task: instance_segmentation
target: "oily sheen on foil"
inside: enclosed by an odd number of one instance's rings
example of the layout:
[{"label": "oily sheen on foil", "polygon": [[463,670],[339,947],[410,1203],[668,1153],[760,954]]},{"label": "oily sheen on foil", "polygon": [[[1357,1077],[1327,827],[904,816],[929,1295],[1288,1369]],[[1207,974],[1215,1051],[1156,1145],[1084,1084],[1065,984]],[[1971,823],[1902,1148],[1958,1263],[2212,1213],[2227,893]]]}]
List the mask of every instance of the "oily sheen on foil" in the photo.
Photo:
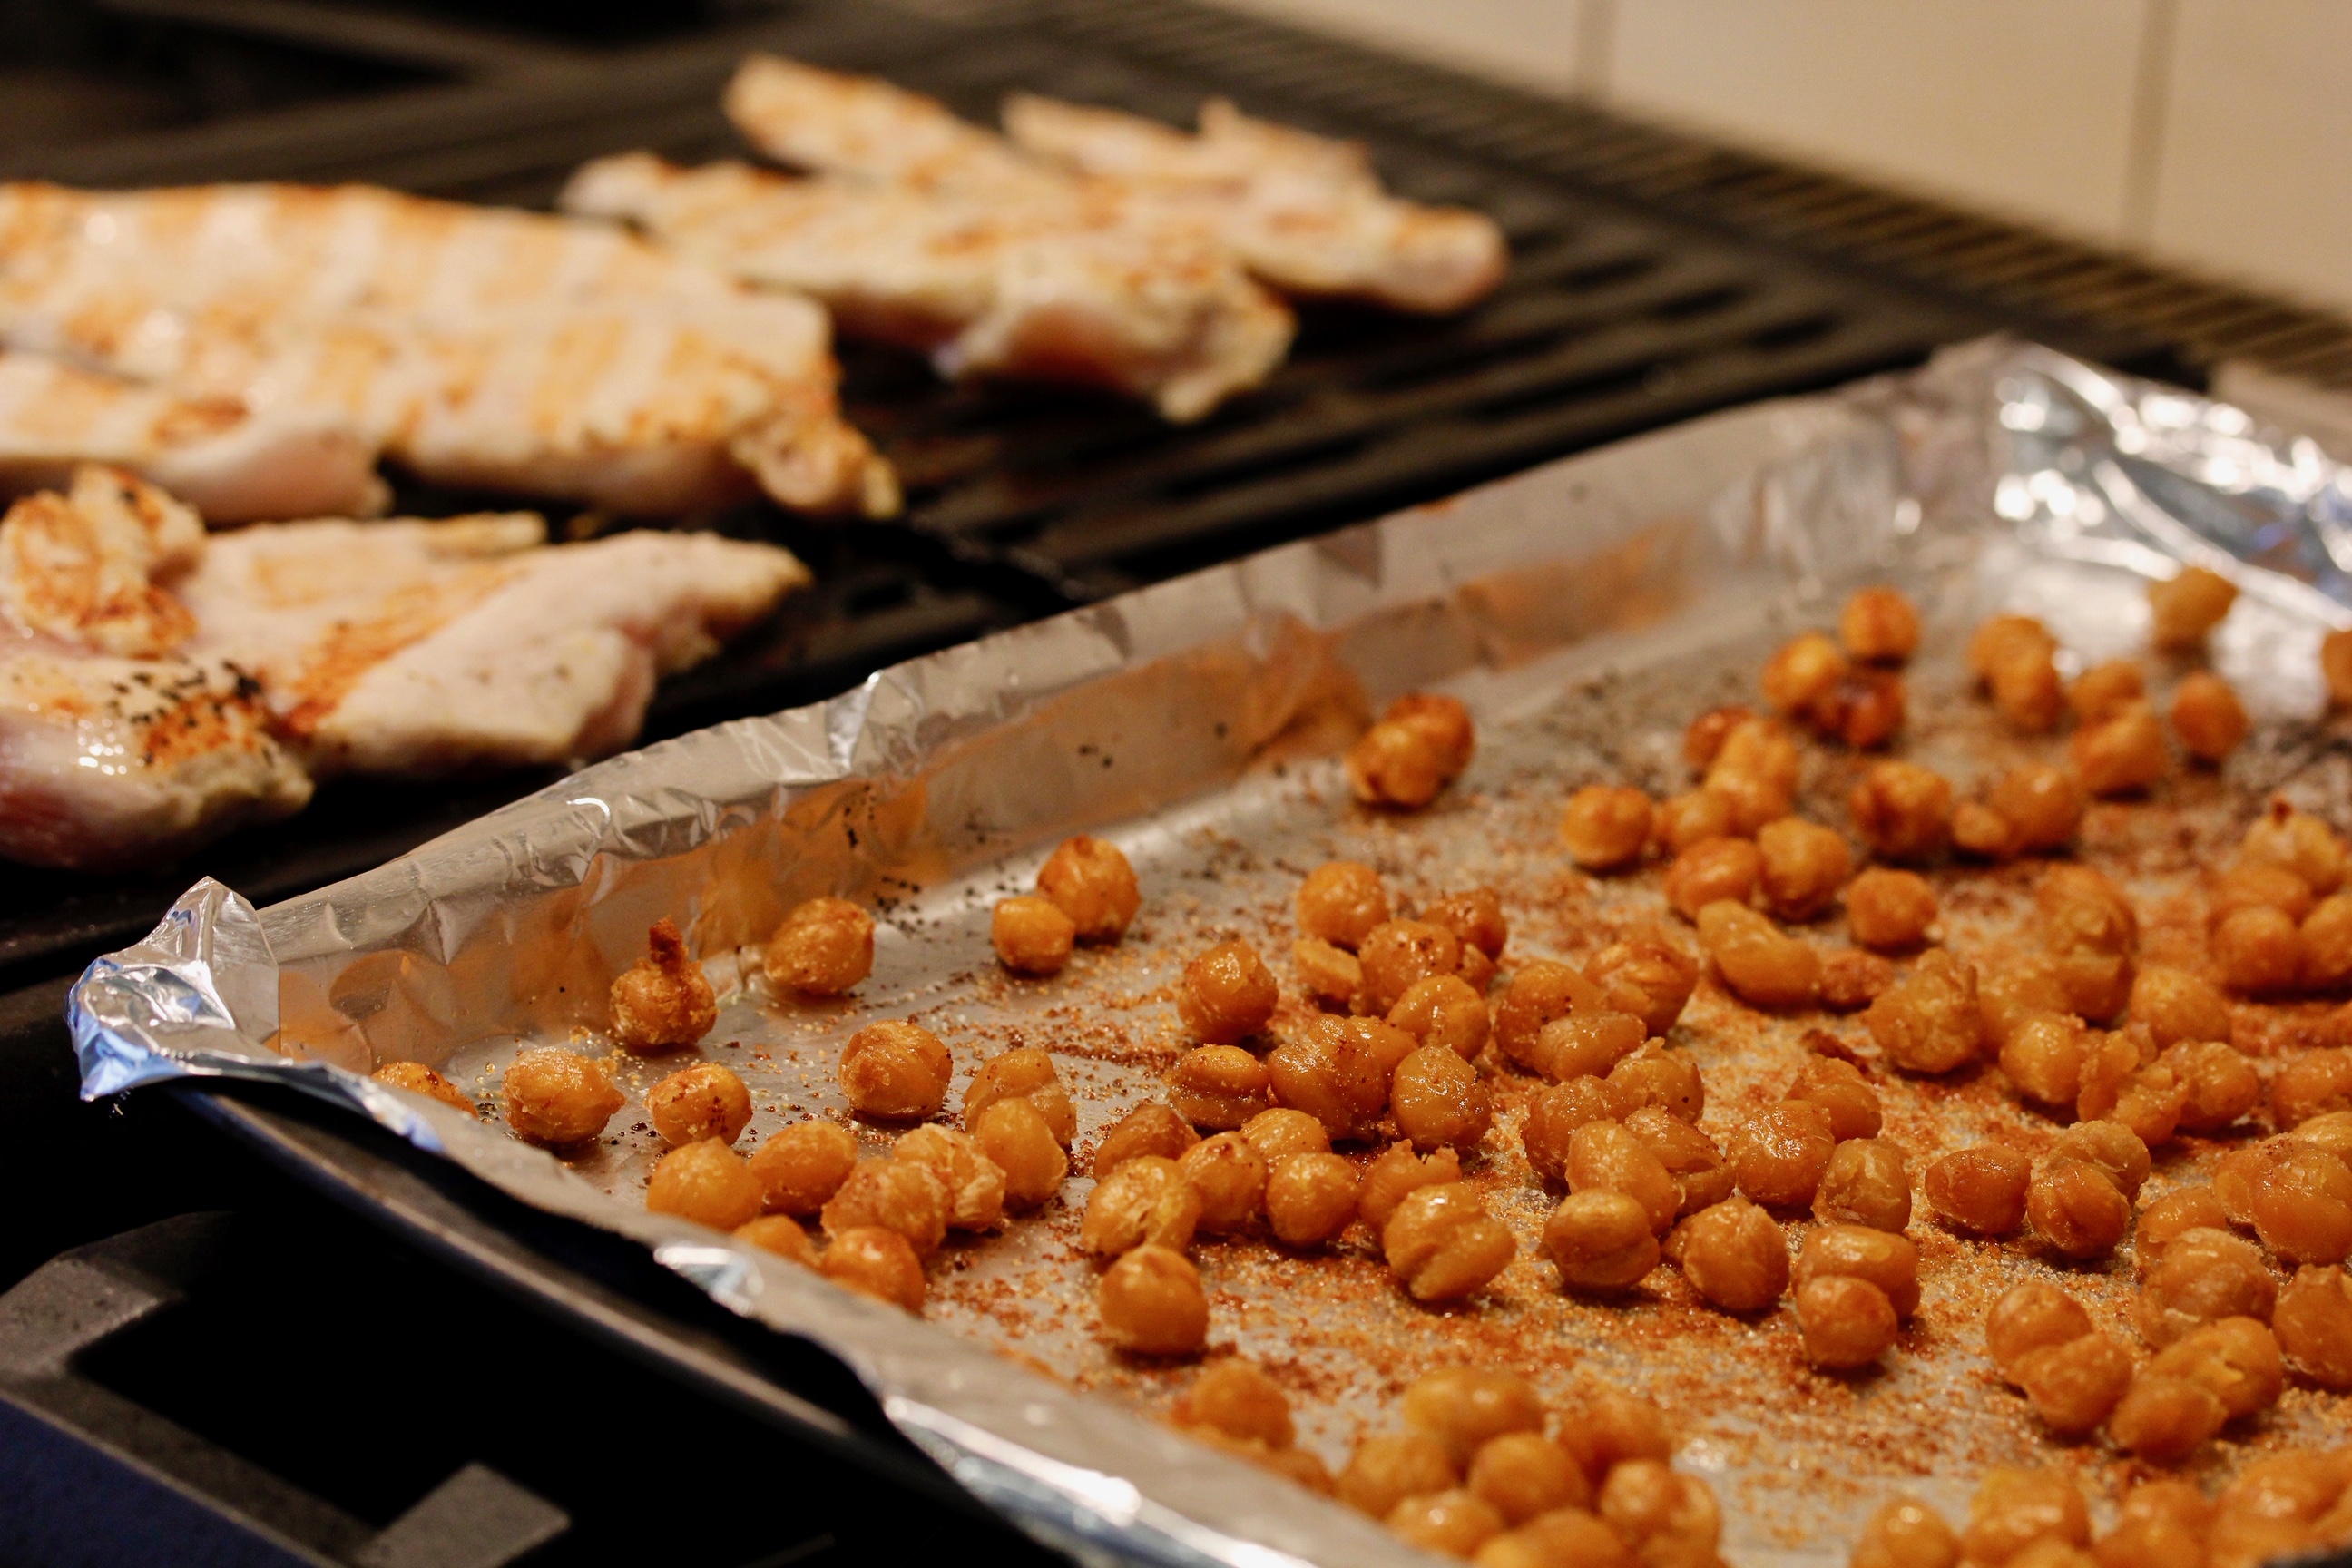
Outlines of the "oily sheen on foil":
[{"label": "oily sheen on foil", "polygon": [[[842,1292],[801,1268],[641,1205],[658,1141],[643,1123],[643,1091],[683,1061],[720,1060],[750,1084],[758,1113],[742,1148],[794,1119],[843,1111],[831,1064],[846,1035],[874,1017],[919,1016],[956,1051],[954,1101],[979,1060],[1018,1043],[1053,1049],[1080,1106],[1079,1148],[1159,1085],[1181,1042],[1170,987],[1185,956],[1228,934],[1250,937],[1288,983],[1286,898],[1307,868],[1337,853],[1372,861],[1414,900],[1485,881],[1505,888],[1516,928],[1506,961],[1576,952],[1592,922],[1627,914],[1564,868],[1549,837],[1559,798],[1593,778],[1681,788],[1675,740],[1695,711],[1746,696],[1761,657],[1858,577],[1892,577],[1922,598],[1931,649],[1914,674],[1912,754],[1968,777],[2004,743],[1969,724],[1954,649],[1973,618],[2000,608],[2042,615],[2081,665],[2145,644],[2145,581],[2190,559],[2228,571],[2248,592],[2216,638],[2213,659],[2258,714],[2295,733],[2325,709],[2315,654],[2352,566],[2346,476],[2312,446],[2218,405],[2008,342],[1954,350],[1920,373],[1714,416],[887,670],[832,702],[720,726],[603,763],[369,874],[261,911],[209,880],[192,889],[146,942],[93,963],[68,1005],[86,1098],[184,1076],[275,1079],[361,1113],[527,1202],[635,1237],[729,1308],[825,1345],[869,1384],[893,1420],[971,1489],[1040,1537],[1086,1554],[1174,1564],[1425,1562],[1368,1521],[1172,1434],[1153,1421],[1189,1373],[1123,1363],[1098,1345],[1075,1225],[1088,1183],[998,1237],[952,1243],[923,1321]],[[1521,1365],[1555,1394],[1594,1374],[1650,1390],[1686,1432],[1678,1462],[1715,1482],[1735,1563],[1842,1561],[1853,1523],[1896,1480],[1954,1509],[1980,1467],[2031,1449],[2031,1430],[1953,1417],[1990,1401],[1979,1367],[1931,1314],[1885,1372],[1791,1409],[1747,1343],[1756,1324],[1577,1303],[1558,1294],[1531,1243],[1549,1203],[1519,1169],[1508,1097],[1482,1182],[1524,1245],[1488,1303],[1434,1313],[1402,1299],[1368,1248],[1309,1260],[1252,1243],[1202,1247],[1213,1339],[1280,1368],[1300,1397],[1301,1438],[1335,1464],[1412,1373],[1451,1360]],[[430,1062],[487,1102],[517,1050],[554,1042],[601,1052],[606,989],[659,916],[677,920],[722,994],[720,1024],[696,1054],[614,1067],[629,1105],[593,1152],[568,1163],[364,1076],[391,1059]],[[1085,951],[1057,981],[1013,982],[990,960],[986,915],[1061,837],[1086,828],[1118,841],[1142,875],[1146,912],[1118,948]],[[1385,820],[1349,805],[1335,755],[1379,704],[1422,687],[1458,693],[1479,717],[1482,753],[1466,779],[1421,820]],[[876,970],[852,1000],[817,1005],[774,997],[757,973],[757,946],[794,902],[824,892],[860,900],[879,921]],[[1694,1006],[1684,1026],[1717,1100],[1734,1104],[1801,1058],[1798,1026]],[[2249,762],[2291,782],[2305,770],[2292,742]],[[1951,1129],[1889,1124],[1930,1144]]]}]

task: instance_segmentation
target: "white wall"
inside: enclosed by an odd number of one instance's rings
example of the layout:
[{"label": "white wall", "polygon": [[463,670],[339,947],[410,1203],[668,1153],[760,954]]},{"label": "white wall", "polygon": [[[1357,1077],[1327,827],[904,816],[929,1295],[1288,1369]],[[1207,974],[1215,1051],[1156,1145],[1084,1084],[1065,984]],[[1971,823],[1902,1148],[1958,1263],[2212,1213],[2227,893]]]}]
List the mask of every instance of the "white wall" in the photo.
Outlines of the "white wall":
[{"label": "white wall", "polygon": [[2352,309],[2352,0],[1229,0],[1290,19],[1431,56],[1546,90],[1588,92],[1630,112],[2033,223],[2085,239],[2136,248],[2315,302]]}]

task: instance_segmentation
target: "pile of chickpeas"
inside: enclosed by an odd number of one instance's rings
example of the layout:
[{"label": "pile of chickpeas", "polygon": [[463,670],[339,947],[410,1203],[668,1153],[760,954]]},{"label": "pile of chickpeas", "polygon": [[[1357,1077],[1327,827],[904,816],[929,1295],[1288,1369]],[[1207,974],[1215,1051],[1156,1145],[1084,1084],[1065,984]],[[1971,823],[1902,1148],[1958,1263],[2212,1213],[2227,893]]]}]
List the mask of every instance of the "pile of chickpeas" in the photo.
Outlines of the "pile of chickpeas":
[{"label": "pile of chickpeas", "polygon": [[[2001,718],[2029,736],[2074,724],[2063,760],[2017,765],[1972,792],[1897,756],[1861,761],[1842,828],[1798,815],[1806,743],[1882,749],[1900,737],[1919,617],[1894,589],[1866,588],[1845,603],[1836,632],[1796,637],[1761,671],[1764,707],[1702,713],[1683,737],[1693,785],[1664,799],[1603,784],[1574,791],[1559,826],[1567,857],[1599,878],[1659,866],[1670,922],[1633,925],[1580,966],[1537,957],[1501,970],[1510,930],[1497,893],[1475,888],[1404,911],[1371,867],[1334,860],[1298,886],[1288,973],[1309,1010],[1274,1028],[1284,986],[1250,942],[1224,940],[1190,957],[1174,995],[1189,1046],[1166,1075],[1166,1098],[1137,1106],[1098,1141],[1082,1226],[1104,1340],[1135,1356],[1197,1355],[1208,1342],[1209,1299],[1190,1255],[1199,1239],[1262,1232],[1290,1250],[1367,1243],[1416,1301],[1471,1299],[1516,1259],[1518,1243],[1465,1174],[1486,1157],[1497,1074],[1542,1079],[1515,1131],[1535,1180],[1560,1194],[1538,1241],[1564,1291],[1608,1300],[1669,1266],[1712,1308],[1760,1317],[1790,1297],[1795,1339],[1814,1368],[1846,1374],[1879,1363],[1921,1301],[1911,1156],[1884,1135],[1880,1084],[1994,1064],[2021,1103],[2063,1124],[2036,1155],[1996,1141],[1947,1152],[1916,1173],[1927,1213],[1951,1233],[1991,1241],[2018,1236],[2063,1264],[2105,1258],[2128,1243],[2141,1279],[2132,1324],[2146,1359],[2053,1282],[2032,1279],[2003,1295],[1986,1321],[1989,1360],[2056,1437],[2097,1434],[2141,1462],[2173,1465],[2276,1402],[2288,1377],[2352,1390],[2352,1049],[2311,1049],[2268,1075],[2233,1043],[2233,999],[2338,994],[2352,979],[2352,850],[2324,821],[2273,801],[2208,888],[2210,950],[2221,984],[2139,960],[2137,915],[2120,888],[2068,856],[2091,802],[2149,791],[2175,767],[2219,765],[2249,728],[2228,684],[2200,668],[2176,680],[2165,724],[2128,660],[2062,678],[2056,639],[2029,617],[1997,616],[1970,638],[1969,666]],[[845,1128],[808,1121],[738,1157],[750,1097],[723,1066],[689,1066],[648,1094],[648,1113],[667,1142],[647,1205],[729,1230],[876,1297],[919,1310],[925,1259],[951,1230],[986,1231],[1053,1198],[1069,1172],[1076,1113],[1047,1052],[1014,1049],[984,1064],[962,1098],[960,1130],[939,1123],[953,1068],[947,1045],[911,1020],[868,1024],[843,1047],[839,1080],[858,1116],[909,1125],[887,1159],[861,1161]],[[1718,1517],[1704,1485],[1675,1473],[1657,1412],[1603,1392],[1549,1435],[1532,1390],[1507,1372],[1433,1373],[1404,1396],[1405,1434],[1367,1437],[1337,1479],[1297,1445],[1282,1390],[1257,1367],[1221,1359],[1198,1376],[1175,1417],[1205,1438],[1370,1513],[1415,1543],[1493,1564],[1713,1563]],[[1882,1510],[1854,1555],[1875,1568],[2022,1565],[2254,1563],[2282,1543],[2352,1542],[2352,1457],[2290,1455],[2255,1464],[2212,1501],[2184,1482],[2152,1481],[2127,1494],[2117,1530],[2094,1544],[2082,1497],[2057,1474],[1993,1471],[1961,1532],[1909,1500]],[[1717,1137],[1701,1129],[1706,1085],[1668,1038],[1704,975],[1753,1009],[1857,1015],[1868,1050],[1823,1030],[1778,1100]],[[992,944],[1009,973],[1050,977],[1085,943],[1118,942],[1141,904],[1134,872],[1116,847],[1079,837],[992,915]],[[1357,800],[1379,811],[1425,807],[1469,765],[1475,735],[1458,701],[1418,694],[1393,704],[1344,760]],[[2052,856],[2036,877],[2025,952],[1980,966],[1946,946],[1930,866]],[[667,921],[612,992],[614,1039],[640,1056],[690,1047],[716,1018],[711,991]],[[507,1116],[520,1136],[555,1148],[594,1137],[622,1100],[598,1061],[551,1049],[524,1054],[506,1078]],[[764,952],[770,984],[804,994],[842,995],[871,969],[873,921],[850,903],[822,898],[794,910]],[[2157,647],[2192,663],[2236,590],[2195,567],[2149,590]],[[2193,1183],[2139,1202],[2159,1154],[2183,1136],[2239,1138]],[[2327,639],[2322,665],[2336,700],[2352,705],[2352,632]],[[473,1109],[437,1074],[400,1063],[378,1076]],[[1799,930],[1843,909],[1846,946],[1818,944]]]}]

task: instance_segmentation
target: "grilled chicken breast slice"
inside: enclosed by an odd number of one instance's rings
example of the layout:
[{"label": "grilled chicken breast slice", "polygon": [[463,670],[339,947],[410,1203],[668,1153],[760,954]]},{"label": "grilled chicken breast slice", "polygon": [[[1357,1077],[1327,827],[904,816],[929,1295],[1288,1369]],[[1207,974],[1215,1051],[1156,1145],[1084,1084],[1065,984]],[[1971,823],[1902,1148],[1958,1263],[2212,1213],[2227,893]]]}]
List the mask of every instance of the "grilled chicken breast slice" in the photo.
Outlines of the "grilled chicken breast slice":
[{"label": "grilled chicken breast slice", "polygon": [[1010,375],[1102,384],[1153,401],[1170,419],[1191,419],[1265,378],[1286,353],[1296,324],[1287,309],[1250,280],[1213,239],[1138,234],[1131,226],[1075,202],[992,202],[828,178],[794,179],[726,162],[688,171],[639,153],[597,161],[578,171],[561,198],[567,212],[631,221],[667,244],[752,282],[803,290],[826,302],[847,331],[929,351],[945,374]]}]

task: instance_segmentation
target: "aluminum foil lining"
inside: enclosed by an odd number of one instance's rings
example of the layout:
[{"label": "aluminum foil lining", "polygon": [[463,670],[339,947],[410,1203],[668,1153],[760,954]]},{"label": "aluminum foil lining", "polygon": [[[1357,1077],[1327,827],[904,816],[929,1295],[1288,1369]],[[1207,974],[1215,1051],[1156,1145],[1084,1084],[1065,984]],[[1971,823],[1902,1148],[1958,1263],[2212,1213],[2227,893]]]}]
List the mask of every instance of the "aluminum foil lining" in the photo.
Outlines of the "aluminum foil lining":
[{"label": "aluminum foil lining", "polygon": [[2213,656],[2259,711],[2305,716],[2320,708],[2315,642],[2345,624],[2352,489],[2314,445],[2218,404],[1998,339],[1950,351],[1921,372],[1717,416],[1537,469],[1441,503],[1289,546],[883,671],[834,701],[720,726],[606,761],[365,875],[262,911],[209,879],[192,889],[145,942],[92,963],[68,1008],[87,1099],[179,1077],[285,1082],[364,1116],[527,1202],[635,1238],[729,1309],[821,1343],[857,1372],[896,1425],[974,1492],[1035,1535],[1085,1559],[1241,1565],[1426,1562],[1370,1521],[979,1347],[713,1232],[624,1203],[550,1154],[364,1076],[381,1060],[425,1060],[602,1026],[604,992],[657,916],[677,918],[723,992],[742,982],[736,956],[804,897],[835,892],[884,911],[879,981],[896,962],[892,920],[920,923],[923,898],[1078,828],[1165,816],[1293,761],[1328,759],[1375,706],[1404,689],[1444,685],[1486,718],[1522,709],[1614,639],[1705,641],[1756,608],[1897,564],[1965,563],[1983,606],[2039,612],[2083,661],[2145,635],[2144,582],[2194,562],[2229,574],[2247,593]]}]

